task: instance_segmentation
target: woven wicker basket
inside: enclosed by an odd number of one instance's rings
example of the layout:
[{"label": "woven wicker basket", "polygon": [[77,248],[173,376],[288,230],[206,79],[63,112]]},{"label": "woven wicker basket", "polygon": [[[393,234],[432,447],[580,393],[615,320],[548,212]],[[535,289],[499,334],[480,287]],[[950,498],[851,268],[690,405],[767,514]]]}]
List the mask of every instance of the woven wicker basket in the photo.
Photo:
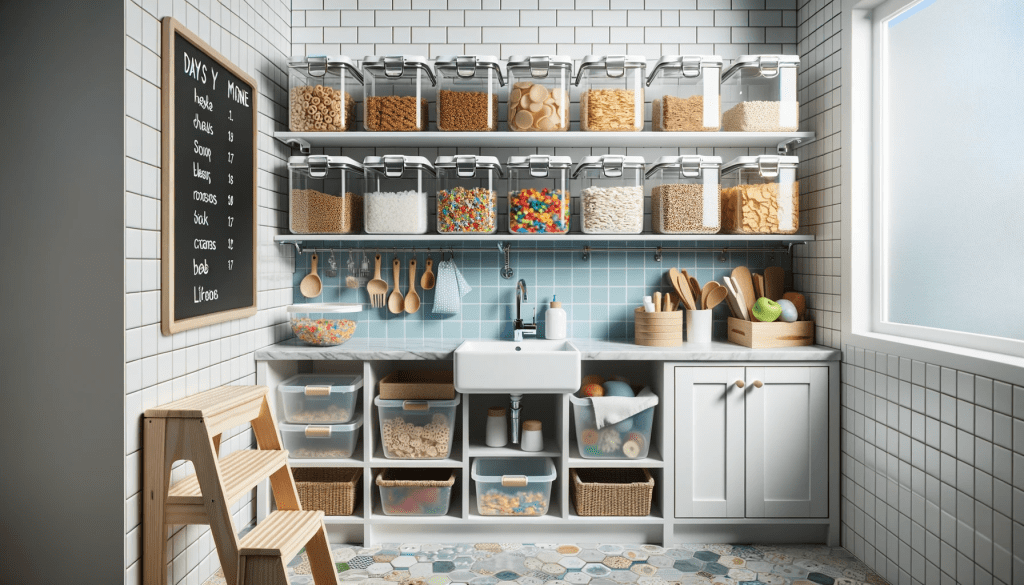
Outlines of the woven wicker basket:
[{"label": "woven wicker basket", "polygon": [[570,470],[572,485],[572,500],[579,516],[649,516],[654,486],[654,480],[648,470],[640,468],[613,468],[607,469],[575,468]]},{"label": "woven wicker basket", "polygon": [[358,489],[362,476],[362,468],[293,468],[292,471],[303,510],[321,510],[328,516],[352,516],[358,503],[361,490]]}]

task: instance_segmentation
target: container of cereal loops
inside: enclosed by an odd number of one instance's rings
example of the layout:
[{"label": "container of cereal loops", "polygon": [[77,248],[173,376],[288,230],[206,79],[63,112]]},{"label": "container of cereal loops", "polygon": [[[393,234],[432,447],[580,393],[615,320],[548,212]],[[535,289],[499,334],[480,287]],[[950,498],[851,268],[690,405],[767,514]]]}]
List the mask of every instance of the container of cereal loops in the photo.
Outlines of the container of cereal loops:
[{"label": "container of cereal loops", "polygon": [[508,205],[509,231],[514,234],[564,234],[570,231],[570,196],[569,185],[572,163],[571,158],[564,156],[530,155],[510,157],[507,162],[509,177]]},{"label": "container of cereal loops", "polygon": [[722,167],[722,190],[721,195],[722,231],[726,233],[747,234],[795,234],[799,227],[799,187],[796,175],[799,157],[791,156],[760,155],[739,157]]},{"label": "container of cereal loops", "polygon": [[498,127],[498,114],[499,94],[505,84],[499,59],[495,56],[460,55],[438,57],[435,62],[435,71],[438,81],[437,116],[437,126],[439,131],[495,131]]},{"label": "container of cereal loops", "polygon": [[557,474],[552,458],[511,457],[509,458],[475,458],[471,467],[471,476],[475,483],[476,502],[480,516],[541,516],[548,513],[552,486]]},{"label": "container of cereal loops", "polygon": [[642,131],[644,127],[645,81],[646,61],[644,57],[632,55],[604,56],[587,55],[580,64],[575,81],[580,93],[580,129],[584,131]]},{"label": "container of cereal loops", "polygon": [[573,174],[575,189],[579,196],[582,232],[590,234],[640,234],[644,229],[644,158],[637,156],[609,155],[585,157],[577,166]]},{"label": "container of cereal loops", "polygon": [[723,59],[718,56],[700,56],[673,55],[660,57],[646,81],[652,105],[652,127],[653,131],[698,132],[718,131],[721,125],[720,82]]},{"label": "container of cereal loops", "polygon": [[374,483],[379,487],[382,511],[387,515],[414,515],[443,516],[448,513],[456,474],[455,469],[435,469],[390,468],[381,470]]},{"label": "container of cereal loops", "polygon": [[356,101],[362,97],[363,77],[350,58],[343,56],[308,55],[291,57],[288,62],[289,74],[289,132],[337,132],[350,130],[355,123],[356,111]]},{"label": "container of cereal loops", "polygon": [[428,195],[436,190],[435,168],[426,158],[417,156],[386,155],[364,157],[363,165],[365,170],[364,205],[365,214],[364,227],[367,234],[424,234],[428,231],[427,207]]},{"label": "container of cereal loops", "polygon": [[439,184],[437,193],[436,208],[437,232],[441,234],[491,234],[497,231],[497,215],[498,181],[506,176],[496,157],[471,155],[439,156],[435,161]]},{"label": "container of cereal loops", "polygon": [[359,430],[362,425],[362,415],[357,415],[352,421],[346,424],[311,424],[307,425],[282,423],[278,425],[282,438],[284,449],[288,451],[290,459],[344,459],[351,458],[355,452],[360,434]]},{"label": "container of cereal loops", "polygon": [[719,170],[721,165],[721,158],[716,156],[683,155],[661,157],[650,166],[646,173],[647,182],[651,187],[651,225],[653,233],[664,234],[714,234],[719,232],[721,227]]},{"label": "container of cereal loops", "polygon": [[357,374],[297,374],[280,383],[278,387],[284,412],[284,422],[299,423],[338,424],[349,422],[355,413],[359,392],[363,385],[363,377]]},{"label": "container of cereal loops", "polygon": [[366,56],[362,63],[365,96],[363,111],[363,123],[365,131],[387,132],[425,131],[428,125],[428,102],[432,101],[436,84],[435,73],[424,56],[399,56]]},{"label": "container of cereal loops", "polygon": [[357,324],[355,313],[362,311],[363,305],[356,303],[311,303],[307,304],[290,305],[286,308],[294,336],[302,343],[315,346],[334,346],[345,342],[355,333]]},{"label": "container of cereal loops", "polygon": [[797,72],[799,64],[799,55],[743,55],[723,74],[721,91],[723,115],[721,130],[726,131],[763,132],[796,132],[799,128],[799,106],[797,94]]},{"label": "container of cereal loops", "polygon": [[508,101],[507,122],[510,131],[568,131],[570,123],[570,94],[573,72],[573,62],[571,57],[554,55],[514,55],[509,58],[507,65],[507,75],[510,86]]},{"label": "container of cereal loops", "polygon": [[364,172],[361,164],[347,157],[341,156],[312,155],[288,157],[289,179],[289,228],[292,234],[341,234],[360,233],[363,228],[363,186]]},{"label": "container of cereal loops", "polygon": [[450,459],[454,435],[456,408],[460,401],[460,397],[457,393],[453,400],[382,400],[379,396],[373,401],[378,407],[380,431],[380,440],[385,457],[393,459]]}]

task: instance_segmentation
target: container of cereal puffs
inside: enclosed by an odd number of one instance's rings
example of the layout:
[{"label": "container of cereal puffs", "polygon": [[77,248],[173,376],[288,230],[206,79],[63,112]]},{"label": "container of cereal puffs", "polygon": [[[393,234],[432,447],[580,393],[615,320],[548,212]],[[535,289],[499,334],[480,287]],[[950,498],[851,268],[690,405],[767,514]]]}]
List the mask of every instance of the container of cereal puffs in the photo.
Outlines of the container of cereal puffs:
[{"label": "container of cereal puffs", "polygon": [[378,408],[380,431],[380,440],[385,457],[393,459],[445,459],[450,457],[454,436],[455,418],[460,398],[458,394],[451,400],[383,400],[378,396],[374,401]]},{"label": "container of cereal puffs", "polygon": [[726,233],[745,234],[795,234],[799,227],[799,191],[796,176],[798,157],[792,156],[761,155],[739,157],[722,167],[721,177],[722,189],[721,193],[722,231]]}]

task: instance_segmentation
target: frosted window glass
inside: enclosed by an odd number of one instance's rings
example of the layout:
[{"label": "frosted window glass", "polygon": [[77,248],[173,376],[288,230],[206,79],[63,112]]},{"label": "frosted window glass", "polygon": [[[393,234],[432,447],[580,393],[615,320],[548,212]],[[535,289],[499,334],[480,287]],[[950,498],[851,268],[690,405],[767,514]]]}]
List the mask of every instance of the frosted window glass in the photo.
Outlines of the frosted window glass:
[{"label": "frosted window glass", "polygon": [[1024,87],[1024,2],[1020,0],[925,0],[883,24],[886,40],[883,106],[883,248],[883,321],[1024,340]]}]

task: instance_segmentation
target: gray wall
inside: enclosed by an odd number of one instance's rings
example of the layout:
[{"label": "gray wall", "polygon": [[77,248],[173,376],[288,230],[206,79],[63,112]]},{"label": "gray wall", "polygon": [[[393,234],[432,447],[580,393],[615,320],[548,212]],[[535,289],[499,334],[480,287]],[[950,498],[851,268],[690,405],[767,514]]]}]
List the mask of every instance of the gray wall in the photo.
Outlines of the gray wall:
[{"label": "gray wall", "polygon": [[0,490],[4,499],[0,514],[4,582],[60,583],[73,576],[95,583],[123,580],[123,400],[123,59],[123,4],[107,2],[4,1],[0,3],[0,75],[5,89],[0,93],[0,242],[0,307],[4,307],[5,334],[0,342],[0,445]]}]

